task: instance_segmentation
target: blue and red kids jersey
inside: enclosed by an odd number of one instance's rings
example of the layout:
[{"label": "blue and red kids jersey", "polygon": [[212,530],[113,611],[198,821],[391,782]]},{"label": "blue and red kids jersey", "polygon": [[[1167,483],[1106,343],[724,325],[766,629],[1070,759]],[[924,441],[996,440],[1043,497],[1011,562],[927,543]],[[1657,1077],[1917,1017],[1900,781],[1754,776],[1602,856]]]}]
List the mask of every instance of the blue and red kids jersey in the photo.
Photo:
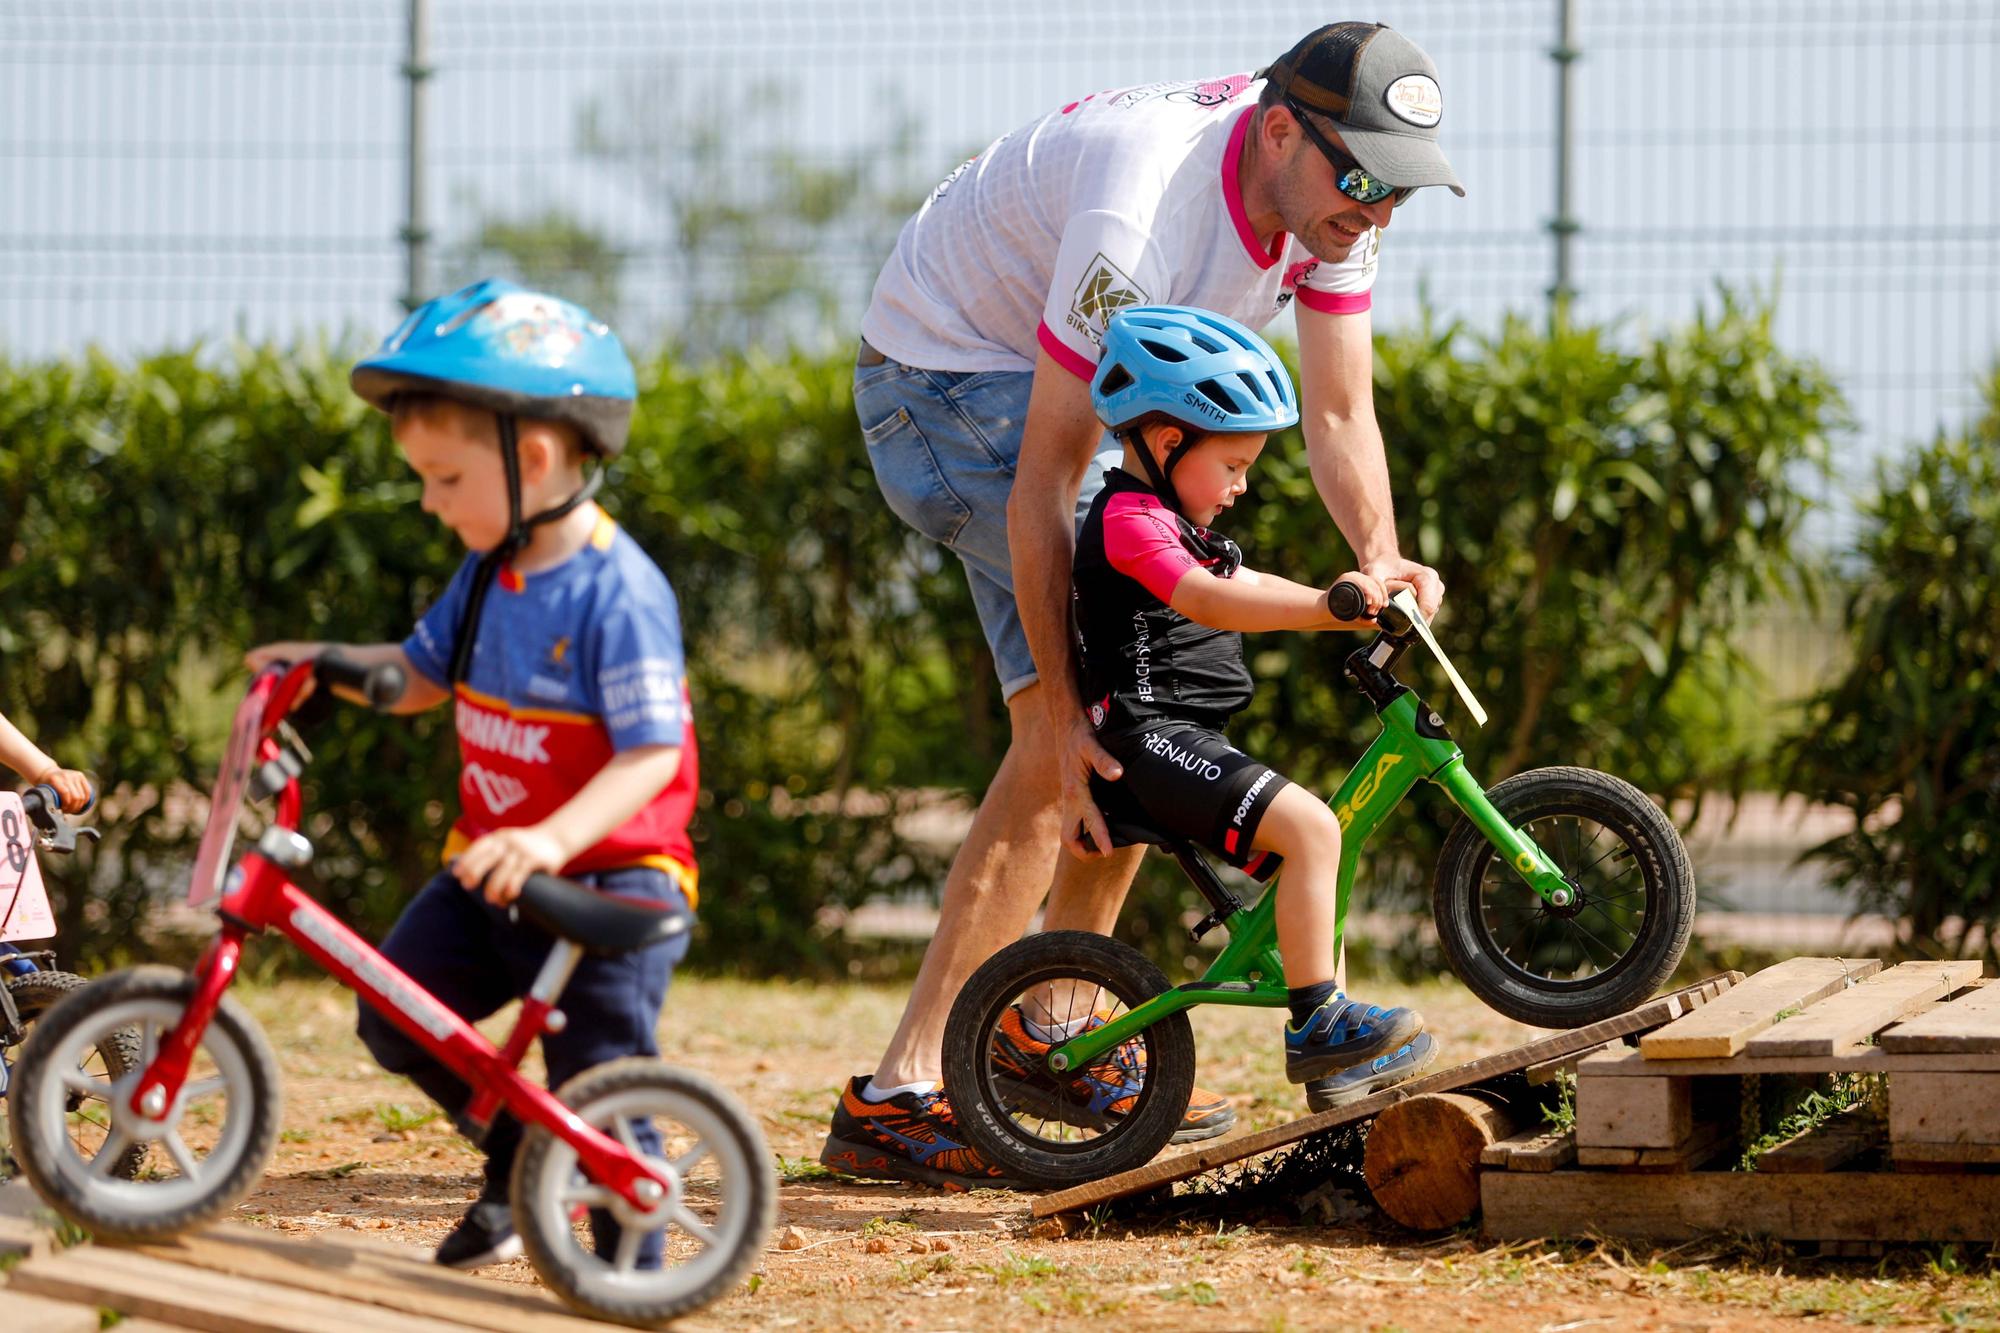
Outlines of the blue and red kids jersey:
[{"label": "blue and red kids jersey", "polygon": [[[460,811],[444,852],[447,861],[485,832],[537,823],[572,798],[617,752],[649,745],[680,745],[682,760],[670,784],[626,822],[561,869],[567,875],[643,864],[661,868],[679,879],[691,905],[695,898],[695,861],[687,828],[696,802],[697,762],[677,601],[665,575],[609,516],[602,516],[588,546],[559,566],[523,576],[505,567],[488,592],[467,676],[456,688],[454,705],[461,756]],[[402,646],[414,667],[439,686],[447,684],[457,628],[478,558],[471,554]]]}]

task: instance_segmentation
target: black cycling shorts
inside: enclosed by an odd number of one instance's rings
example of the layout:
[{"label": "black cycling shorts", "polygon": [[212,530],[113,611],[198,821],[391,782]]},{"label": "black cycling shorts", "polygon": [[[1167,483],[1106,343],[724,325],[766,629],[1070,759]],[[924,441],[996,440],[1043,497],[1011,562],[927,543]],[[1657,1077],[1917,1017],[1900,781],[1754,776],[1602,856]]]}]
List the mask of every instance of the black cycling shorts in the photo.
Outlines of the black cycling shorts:
[{"label": "black cycling shorts", "polygon": [[[1092,775],[1091,794],[1108,822],[1140,825],[1199,844],[1262,880],[1274,871],[1279,858],[1252,850],[1255,836],[1265,810],[1290,780],[1232,746],[1221,733],[1189,722],[1166,721],[1141,729],[1099,734],[1098,739],[1124,766],[1123,778],[1114,782]],[[1112,830],[1115,846],[1138,841]]]}]

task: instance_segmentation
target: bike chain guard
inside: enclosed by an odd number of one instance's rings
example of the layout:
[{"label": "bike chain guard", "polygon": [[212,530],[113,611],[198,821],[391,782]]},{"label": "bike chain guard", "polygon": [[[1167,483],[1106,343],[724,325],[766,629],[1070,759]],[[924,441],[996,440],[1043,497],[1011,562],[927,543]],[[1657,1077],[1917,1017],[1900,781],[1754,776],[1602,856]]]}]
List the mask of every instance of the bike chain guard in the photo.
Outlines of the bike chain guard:
[{"label": "bike chain guard", "polygon": [[1399,589],[1391,598],[1392,603],[1407,614],[1418,635],[1442,666],[1450,682],[1467,707],[1477,724],[1483,727],[1488,722],[1488,715],[1472,693],[1432,634],[1413,596],[1408,589]]}]

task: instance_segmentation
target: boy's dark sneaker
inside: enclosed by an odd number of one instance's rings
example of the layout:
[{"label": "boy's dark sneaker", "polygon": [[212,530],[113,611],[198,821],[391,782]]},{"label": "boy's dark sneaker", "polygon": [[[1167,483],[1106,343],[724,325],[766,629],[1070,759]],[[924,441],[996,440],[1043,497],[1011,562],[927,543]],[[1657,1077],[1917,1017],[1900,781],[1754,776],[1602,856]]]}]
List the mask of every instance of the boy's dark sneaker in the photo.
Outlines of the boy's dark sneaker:
[{"label": "boy's dark sneaker", "polygon": [[1423,1029],[1423,1018],[1410,1008],[1369,1006],[1337,993],[1297,1026],[1288,1023],[1284,1032],[1287,1078],[1294,1083],[1304,1083],[1363,1064],[1413,1041]]},{"label": "boy's dark sneaker", "polygon": [[434,1263],[456,1269],[469,1270],[518,1258],[523,1252],[522,1242],[515,1230],[509,1205],[504,1199],[481,1196],[466,1212],[457,1226],[439,1246],[434,1255]]},{"label": "boy's dark sneaker", "polygon": [[1367,1063],[1327,1077],[1305,1083],[1308,1105],[1312,1111],[1319,1112],[1350,1104],[1374,1093],[1415,1078],[1435,1060],[1438,1044],[1429,1033],[1421,1033],[1412,1041]]},{"label": "boy's dark sneaker", "polygon": [[1013,1183],[965,1142],[949,1102],[941,1089],[927,1093],[899,1093],[877,1104],[860,1095],[870,1079],[861,1075],[851,1079],[844,1090],[819,1158],[822,1164],[837,1173],[864,1178],[915,1182],[959,1190],[981,1187],[1008,1187]]},{"label": "boy's dark sneaker", "polygon": [[[1010,1007],[1001,1018],[990,1049],[996,1065],[1018,1081],[1010,1091],[1016,1105],[1027,1113],[1076,1127],[1104,1131],[1129,1112],[1143,1086],[1145,1050],[1136,1039],[1122,1044],[1064,1083],[1048,1070],[1045,1058],[1053,1043],[1040,1040],[1028,1031],[1019,1005]],[[1235,1125],[1235,1112],[1227,1099],[1199,1087],[1192,1090],[1189,1106],[1171,1142],[1184,1143],[1210,1139],[1226,1132]],[[1101,1013],[1092,1015],[1085,1027],[1101,1026],[1107,1019]]]}]

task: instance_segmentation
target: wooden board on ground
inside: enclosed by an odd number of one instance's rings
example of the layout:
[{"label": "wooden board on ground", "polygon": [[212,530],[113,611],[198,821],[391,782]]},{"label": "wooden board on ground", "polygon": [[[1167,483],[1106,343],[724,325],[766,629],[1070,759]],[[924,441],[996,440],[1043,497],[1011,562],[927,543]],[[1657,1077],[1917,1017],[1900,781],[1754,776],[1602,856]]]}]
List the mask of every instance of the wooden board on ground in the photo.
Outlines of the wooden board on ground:
[{"label": "wooden board on ground", "polygon": [[31,1259],[12,1270],[9,1289],[138,1316],[214,1333],[463,1333],[464,1326],[286,1287],[281,1284],[206,1272],[128,1250],[93,1244]]},{"label": "wooden board on ground", "polygon": [[100,1317],[95,1307],[61,1302],[0,1288],[0,1325],[21,1333],[97,1333],[101,1326]]},{"label": "wooden board on ground", "polygon": [[1373,1117],[1391,1105],[1417,1095],[1458,1089],[1669,1023],[1742,983],[1742,973],[1733,971],[1651,1001],[1623,1015],[1549,1037],[1410,1081],[1345,1106],[1235,1139],[1225,1139],[1205,1147],[1097,1181],[1042,1196],[1033,1203],[1033,1216],[1045,1217],[1144,1192],[1300,1141],[1313,1135]]},{"label": "wooden board on ground", "polygon": [[1752,1057],[1834,1055],[1856,1047],[1878,1030],[1942,999],[1978,979],[1981,967],[1978,961],[1908,962],[1879,973],[1822,1000],[1746,1041],[1743,1052]]},{"label": "wooden board on ground", "polygon": [[1988,982],[1919,1016],[1885,1030],[1877,1040],[1882,1049],[1897,1054],[2000,1054],[2000,982]]},{"label": "wooden board on ground", "polygon": [[1801,1174],[1830,1172],[1881,1145],[1885,1132],[1881,1119],[1868,1106],[1856,1106],[1827,1119],[1818,1125],[1776,1145],[1758,1156],[1755,1167],[1759,1173]]},{"label": "wooden board on ground", "polygon": [[1957,1175],[1946,1190],[1932,1176],[1884,1172],[1851,1172],[1787,1175],[1719,1171],[1664,1175],[1640,1175],[1572,1169],[1543,1174],[1490,1170],[1481,1174],[1484,1235],[1496,1240],[1592,1235],[1679,1241],[1724,1230],[1791,1240],[2000,1241],[2000,1175]]},{"label": "wooden board on ground", "polygon": [[1801,957],[1790,959],[1762,971],[1732,989],[1728,995],[1690,1015],[1642,1036],[1639,1048],[1649,1060],[1729,1057],[1738,1054],[1751,1037],[1771,1027],[1786,1010],[1809,1005],[1882,970],[1880,961]]},{"label": "wooden board on ground", "polygon": [[216,1273],[280,1283],[289,1288],[313,1292],[500,1333],[593,1333],[604,1325],[572,1314],[539,1288],[504,1285],[440,1267],[418,1253],[357,1239],[297,1239],[244,1228],[216,1227],[176,1241],[140,1247],[134,1252]]}]

